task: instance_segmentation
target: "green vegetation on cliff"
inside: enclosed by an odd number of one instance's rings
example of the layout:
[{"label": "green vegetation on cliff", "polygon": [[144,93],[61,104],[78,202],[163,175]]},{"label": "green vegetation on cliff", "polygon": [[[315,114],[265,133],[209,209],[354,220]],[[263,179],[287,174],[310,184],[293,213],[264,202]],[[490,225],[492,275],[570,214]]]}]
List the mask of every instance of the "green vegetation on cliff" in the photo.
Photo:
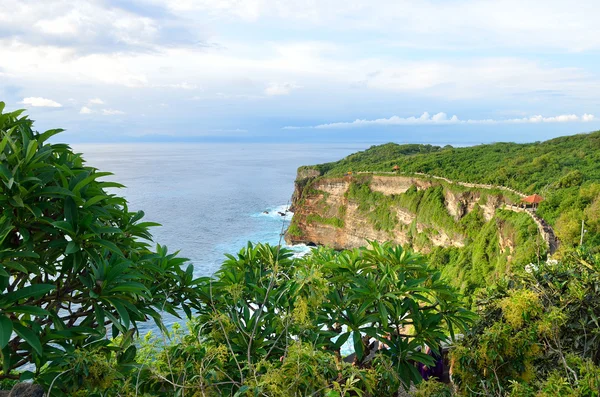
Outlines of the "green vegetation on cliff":
[{"label": "green vegetation on cliff", "polygon": [[504,186],[529,194],[538,193],[546,199],[539,205],[538,214],[554,227],[562,246],[566,248],[579,245],[581,221],[585,221],[587,233],[585,238],[595,244],[600,243],[600,176],[600,132],[561,137],[546,141],[525,144],[499,143],[459,148],[424,145],[399,145],[391,143],[372,147],[364,151],[353,154],[339,161],[302,168],[317,170],[322,176],[329,177],[341,176],[349,172],[391,172],[394,166],[398,165],[398,172],[407,174],[422,173],[448,178],[455,181]]},{"label": "green vegetation on cliff", "polygon": [[[346,194],[347,198],[357,203],[359,212],[369,220],[375,229],[387,231],[392,236],[394,230],[399,224],[395,209],[409,210],[416,217],[411,225],[404,225],[410,238],[409,247],[429,253],[431,264],[437,267],[456,285],[464,291],[469,291],[483,286],[507,272],[510,261],[521,267],[532,261],[536,261],[545,256],[547,248],[538,233],[537,227],[528,214],[497,210],[493,218],[486,222],[480,205],[475,204],[473,209],[457,221],[447,210],[444,189],[450,187],[439,185],[420,190],[413,186],[404,193],[396,195],[388,195],[371,190],[369,184],[370,176],[364,175],[353,179]],[[439,235],[440,231],[459,241],[464,241],[464,247],[442,247],[432,244],[431,240]],[[481,205],[485,204],[488,196],[484,194],[478,199]],[[429,226],[420,232],[417,231],[417,224]],[[510,244],[514,249],[506,249]]]},{"label": "green vegetation on cliff", "polygon": [[596,166],[600,161],[600,132],[561,137],[546,141],[525,144],[507,143],[499,143],[457,148],[448,146],[443,148],[429,145],[399,145],[391,143],[372,147],[364,151],[353,154],[340,161],[313,166],[323,175],[332,176],[344,175],[347,171],[392,171],[393,165],[398,165],[401,172],[421,172],[441,176],[460,181],[507,186],[528,193],[538,192],[549,185],[559,188],[566,188],[580,185],[586,181],[600,181],[600,168]]},{"label": "green vegetation on cliff", "polygon": [[[480,211],[473,211],[460,221],[468,226],[468,240],[464,247],[433,247],[428,255],[431,265],[441,270],[444,276],[463,291],[467,293],[490,284],[507,274],[519,270],[531,262],[537,262],[545,257],[546,247],[538,233],[537,227],[529,216],[522,213],[499,210],[489,223],[484,221]],[[501,248],[500,239],[510,240],[515,247],[512,251]]]}]

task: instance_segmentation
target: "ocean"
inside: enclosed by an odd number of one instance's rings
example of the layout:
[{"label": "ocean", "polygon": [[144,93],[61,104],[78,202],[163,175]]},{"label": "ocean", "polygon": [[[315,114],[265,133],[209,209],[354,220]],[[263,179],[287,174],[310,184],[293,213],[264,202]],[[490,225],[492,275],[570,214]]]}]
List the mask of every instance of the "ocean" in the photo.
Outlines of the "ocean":
[{"label": "ocean", "polygon": [[[280,241],[280,232],[290,223],[291,213],[284,217],[279,215],[289,204],[294,188],[295,173],[299,166],[334,161],[370,146],[366,144],[278,144],[198,143],[182,144],[147,144],[86,144],[72,145],[74,150],[81,153],[89,165],[104,171],[114,172],[114,176],[105,179],[125,184],[126,188],[116,191],[128,200],[130,210],[144,210],[146,221],[159,222],[162,226],[152,229],[154,241],[168,247],[171,252],[179,250],[181,256],[188,258],[194,266],[196,277],[213,275],[223,261],[225,253],[236,253],[249,241],[276,244]],[[141,327],[142,336],[147,329],[153,329],[153,323]],[[178,320],[170,316],[164,316],[168,325]],[[305,252],[308,247],[291,247],[299,253]]]}]

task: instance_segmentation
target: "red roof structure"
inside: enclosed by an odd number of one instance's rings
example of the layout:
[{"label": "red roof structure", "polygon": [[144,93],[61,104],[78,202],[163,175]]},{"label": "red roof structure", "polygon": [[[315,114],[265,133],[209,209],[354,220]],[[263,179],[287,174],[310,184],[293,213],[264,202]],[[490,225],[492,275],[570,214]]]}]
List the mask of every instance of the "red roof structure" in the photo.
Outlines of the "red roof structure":
[{"label": "red roof structure", "polygon": [[522,202],[529,204],[538,204],[543,201],[545,199],[537,194],[533,194],[533,195],[528,196],[521,199]]},{"label": "red roof structure", "polygon": [[399,170],[399,166],[398,165],[394,165],[393,170],[395,171]]}]

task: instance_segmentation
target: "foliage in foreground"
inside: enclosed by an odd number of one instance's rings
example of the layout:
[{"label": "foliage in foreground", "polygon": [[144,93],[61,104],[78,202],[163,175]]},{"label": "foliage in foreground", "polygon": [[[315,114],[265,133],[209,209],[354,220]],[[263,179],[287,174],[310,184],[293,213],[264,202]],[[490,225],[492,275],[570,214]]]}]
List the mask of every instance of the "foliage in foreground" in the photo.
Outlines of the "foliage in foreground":
[{"label": "foliage in foreground", "polygon": [[[137,347],[131,342],[139,324],[152,319],[162,329],[161,311],[176,314],[175,308],[183,308],[191,314],[186,302],[193,300],[195,293],[192,265],[182,269],[185,260],[167,252],[166,247],[157,246],[155,251],[151,249],[150,223],[141,221],[144,212],[129,212],[126,200],[105,190],[122,185],[100,180],[110,174],[85,165],[81,155],[74,153],[66,144],[50,144],[48,139],[62,130],[55,130],[39,133],[32,130],[32,122],[19,111],[3,114],[4,103],[0,102],[0,353],[2,363],[0,379],[17,377],[12,370],[27,364],[33,364],[27,371],[21,372],[20,379],[35,377],[36,381],[47,386],[59,375],[65,392],[78,388],[90,373],[77,374],[78,368],[93,354],[112,356],[124,372],[134,361]],[[109,340],[120,334],[124,335],[117,344]]]},{"label": "foliage in foreground", "polygon": [[[392,246],[374,243],[369,248],[338,252],[322,248],[301,259],[292,259],[290,251],[266,245],[249,245],[234,256],[230,256],[213,278],[205,280],[200,292],[203,303],[189,333],[180,335],[165,349],[159,349],[149,355],[160,358],[142,372],[140,390],[151,395],[178,395],[185,390],[214,396],[231,395],[302,396],[311,395],[341,396],[345,395],[394,396],[403,385],[420,382],[420,376],[413,363],[421,362],[431,365],[432,359],[418,350],[426,344],[437,350],[439,343],[456,330],[464,331],[472,315],[462,308],[458,295],[440,279],[440,273],[426,266],[422,257]],[[357,353],[352,364],[341,361],[341,346],[348,341]],[[388,345],[388,349],[378,350],[369,344],[375,340]]]},{"label": "foliage in foreground", "polygon": [[600,295],[600,258],[581,252],[566,258],[560,262],[551,260],[538,266],[528,264],[529,273],[504,281],[489,289],[480,302],[481,316],[479,320],[452,354],[454,377],[463,395],[516,396],[598,396],[600,392]]}]

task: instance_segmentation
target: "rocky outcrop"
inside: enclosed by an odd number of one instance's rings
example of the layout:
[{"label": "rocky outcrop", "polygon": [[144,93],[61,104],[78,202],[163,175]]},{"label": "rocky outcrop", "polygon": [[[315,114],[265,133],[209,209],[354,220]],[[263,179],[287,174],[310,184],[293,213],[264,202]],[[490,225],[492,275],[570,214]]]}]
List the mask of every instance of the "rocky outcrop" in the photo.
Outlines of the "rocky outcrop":
[{"label": "rocky outcrop", "polygon": [[457,192],[450,189],[445,189],[444,191],[445,203],[448,213],[457,221],[475,209],[475,205],[482,209],[485,221],[490,221],[495,214],[496,210],[504,205],[504,196],[495,194],[489,195],[482,195],[481,191],[476,190],[472,191],[467,191]]},{"label": "rocky outcrop", "polygon": [[45,395],[44,390],[40,385],[27,383],[18,383],[9,391],[0,391],[0,397],[42,397]]},{"label": "rocky outcrop", "polygon": [[295,211],[294,204],[297,203],[302,198],[303,190],[309,182],[320,176],[322,174],[316,169],[305,167],[301,167],[298,169],[297,176],[295,182],[295,188],[292,197],[292,203],[290,207],[290,211]]},{"label": "rocky outcrop", "polygon": [[[362,172],[355,176],[348,176],[341,178],[323,178],[318,170],[308,167],[299,169],[292,205],[295,214],[286,237],[288,243],[301,243],[330,246],[336,249],[354,248],[367,244],[369,240],[390,241],[403,245],[408,244],[419,250],[426,252],[433,246],[450,246],[461,247],[465,245],[465,239],[462,235],[430,222],[424,222],[412,211],[396,204],[388,206],[389,214],[397,221],[393,229],[381,230],[359,207],[359,203],[348,198],[348,189],[352,182],[368,180],[370,191],[393,197],[404,194],[411,188],[420,191],[443,186],[444,205],[447,212],[457,223],[474,210],[481,210],[481,214],[485,222],[491,222],[499,208],[528,214],[537,225],[540,233],[547,245],[549,254],[554,253],[559,245],[551,227],[533,211],[523,209],[512,204],[525,194],[507,187],[455,181],[445,178],[422,173],[402,174],[395,172],[376,173]],[[499,233],[499,247],[502,252],[514,250],[514,240]],[[418,244],[414,244],[415,237],[419,239]]]},{"label": "rocky outcrop", "polygon": [[405,193],[410,187],[415,186],[419,190],[430,188],[433,184],[432,182],[418,178],[401,176],[389,176],[373,175],[371,180],[370,187],[372,191],[376,191],[388,195],[400,194]]},{"label": "rocky outcrop", "polygon": [[[358,201],[348,197],[348,191],[353,181],[367,182],[370,190],[391,197],[405,194],[409,189],[426,190],[440,186],[440,183],[430,178],[421,178],[412,176],[360,175],[354,177],[332,178],[312,177],[304,175],[298,177],[292,205],[295,212],[291,227],[286,235],[286,242],[293,244],[302,243],[329,246],[336,249],[348,249],[366,245],[369,240],[382,241],[390,241],[404,245],[415,245],[415,240],[418,236],[417,249],[426,252],[434,246],[450,247],[463,247],[465,243],[465,236],[452,230],[446,230],[438,225],[420,220],[414,212],[397,204],[392,205],[386,209],[395,220],[395,227],[385,230],[379,228],[360,205]],[[444,188],[444,204],[449,215],[457,222],[476,208],[481,208],[485,220],[489,221],[493,217],[496,210],[503,205],[503,197],[491,194],[482,194],[478,191],[453,190]]]}]

